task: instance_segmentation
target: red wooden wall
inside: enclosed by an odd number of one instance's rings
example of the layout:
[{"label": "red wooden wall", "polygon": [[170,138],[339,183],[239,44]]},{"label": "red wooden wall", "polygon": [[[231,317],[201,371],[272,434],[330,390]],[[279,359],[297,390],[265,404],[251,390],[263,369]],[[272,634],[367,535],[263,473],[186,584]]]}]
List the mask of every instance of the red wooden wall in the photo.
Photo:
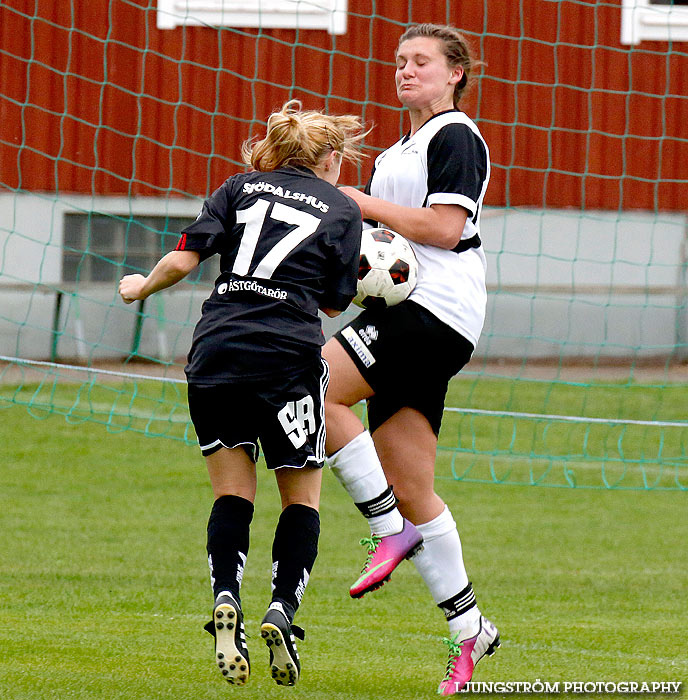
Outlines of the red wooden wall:
[{"label": "red wooden wall", "polygon": [[[617,209],[688,210],[688,44],[645,42],[633,48],[620,45],[620,0],[602,3],[538,0],[503,1],[429,0],[412,2],[349,0],[348,34],[334,37],[317,31],[188,28],[157,30],[154,3],[147,0],[4,0],[0,6],[0,184],[12,189],[127,195],[206,194],[239,168],[236,158],[242,140],[261,131],[259,121],[289,97],[300,97],[306,106],[359,113],[377,126],[367,141],[374,150],[395,141],[405,126],[393,89],[393,51],[404,24],[413,21],[450,22],[464,29],[487,66],[464,107],[476,118],[491,148],[493,175],[488,204]],[[368,164],[359,171],[345,168],[342,182],[365,181]]]}]

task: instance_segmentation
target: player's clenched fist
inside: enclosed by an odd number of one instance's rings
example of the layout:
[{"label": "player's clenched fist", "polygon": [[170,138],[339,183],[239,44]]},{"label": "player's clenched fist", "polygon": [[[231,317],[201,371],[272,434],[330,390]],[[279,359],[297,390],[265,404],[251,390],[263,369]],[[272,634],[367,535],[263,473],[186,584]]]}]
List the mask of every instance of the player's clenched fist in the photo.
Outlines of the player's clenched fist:
[{"label": "player's clenched fist", "polygon": [[126,304],[129,304],[141,298],[141,292],[146,279],[143,275],[139,274],[126,275],[120,280],[119,287],[119,293]]}]

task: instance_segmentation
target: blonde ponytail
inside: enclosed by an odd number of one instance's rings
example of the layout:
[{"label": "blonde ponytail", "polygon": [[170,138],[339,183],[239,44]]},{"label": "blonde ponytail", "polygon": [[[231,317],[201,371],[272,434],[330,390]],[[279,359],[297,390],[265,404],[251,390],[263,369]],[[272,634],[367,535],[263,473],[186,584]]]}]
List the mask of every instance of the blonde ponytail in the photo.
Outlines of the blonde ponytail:
[{"label": "blonde ponytail", "polygon": [[340,153],[345,160],[356,163],[362,158],[360,143],[370,130],[365,131],[359,118],[352,115],[329,115],[319,111],[303,111],[300,100],[290,100],[284,104],[280,110],[271,114],[267,121],[267,133],[263,139],[255,142],[247,141],[242,145],[242,155],[243,161],[258,171],[267,172],[286,166],[295,166],[316,167],[333,151]]}]

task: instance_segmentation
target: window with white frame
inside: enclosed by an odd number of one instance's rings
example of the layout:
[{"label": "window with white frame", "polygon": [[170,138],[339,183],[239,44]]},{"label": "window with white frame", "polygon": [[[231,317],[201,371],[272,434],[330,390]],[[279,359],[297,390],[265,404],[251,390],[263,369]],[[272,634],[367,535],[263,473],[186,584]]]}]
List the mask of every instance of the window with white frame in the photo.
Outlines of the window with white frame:
[{"label": "window with white frame", "polygon": [[342,34],[346,33],[347,7],[347,0],[158,0],[157,25],[159,29],[170,29],[185,25],[196,25],[238,27],[317,29],[326,30],[332,34]]},{"label": "window with white frame", "polygon": [[688,0],[623,0],[622,10],[621,43],[629,45],[639,43],[644,40],[665,41],[688,41]]},{"label": "window with white frame", "polygon": [[[174,216],[120,216],[94,212],[90,213],[66,213],[64,219],[62,258],[62,282],[100,283],[117,281],[124,274],[136,273],[147,274],[161,257],[174,248],[179,238],[180,231],[194,221],[194,217]],[[212,282],[219,273],[219,256],[213,256],[202,264],[187,277],[189,281]]]}]

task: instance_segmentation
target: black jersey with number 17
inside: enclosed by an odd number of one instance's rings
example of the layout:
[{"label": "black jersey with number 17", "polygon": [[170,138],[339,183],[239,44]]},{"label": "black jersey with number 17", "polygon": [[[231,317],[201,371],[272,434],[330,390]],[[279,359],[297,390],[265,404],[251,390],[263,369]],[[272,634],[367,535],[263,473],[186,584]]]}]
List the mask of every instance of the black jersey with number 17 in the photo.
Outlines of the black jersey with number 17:
[{"label": "black jersey with number 17", "polygon": [[196,221],[183,230],[176,250],[197,250],[202,260],[219,253],[221,273],[209,298],[204,302],[185,370],[190,383],[209,385],[231,382],[261,380],[298,371],[318,358],[324,341],[318,307],[345,310],[355,294],[361,235],[361,214],[355,202],[306,168],[285,167],[271,172],[253,172],[232,176],[206,201]]}]

